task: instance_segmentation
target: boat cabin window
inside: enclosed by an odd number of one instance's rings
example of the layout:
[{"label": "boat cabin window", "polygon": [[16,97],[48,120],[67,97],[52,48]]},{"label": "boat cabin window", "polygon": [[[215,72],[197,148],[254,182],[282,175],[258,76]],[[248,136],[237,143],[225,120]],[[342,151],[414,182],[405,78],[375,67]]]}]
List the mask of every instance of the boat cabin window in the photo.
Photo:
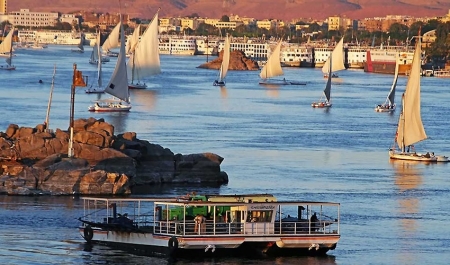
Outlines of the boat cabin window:
[{"label": "boat cabin window", "polygon": [[247,222],[270,222],[272,221],[272,217],[273,211],[248,211],[247,218]]}]

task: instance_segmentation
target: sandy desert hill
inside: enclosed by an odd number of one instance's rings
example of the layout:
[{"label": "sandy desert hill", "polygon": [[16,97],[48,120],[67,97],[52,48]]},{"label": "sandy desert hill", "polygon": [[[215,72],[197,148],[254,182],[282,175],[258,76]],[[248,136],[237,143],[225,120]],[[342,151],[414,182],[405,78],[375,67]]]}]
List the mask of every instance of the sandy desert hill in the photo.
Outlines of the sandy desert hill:
[{"label": "sandy desert hill", "polygon": [[80,10],[92,11],[104,13],[116,13],[120,11],[134,17],[151,18],[157,9],[161,6],[160,17],[172,16],[173,17],[190,15],[196,13],[203,17],[219,18],[223,15],[237,14],[242,17],[253,17],[258,19],[273,18],[288,20],[296,18],[308,18],[323,19],[329,16],[339,15],[357,19],[390,15],[407,15],[415,17],[432,16],[445,16],[450,8],[450,0],[379,0],[375,1],[371,0],[120,0],[120,7],[119,0],[8,0],[8,11],[16,11],[26,8],[36,12],[43,11],[57,11],[65,13]]}]

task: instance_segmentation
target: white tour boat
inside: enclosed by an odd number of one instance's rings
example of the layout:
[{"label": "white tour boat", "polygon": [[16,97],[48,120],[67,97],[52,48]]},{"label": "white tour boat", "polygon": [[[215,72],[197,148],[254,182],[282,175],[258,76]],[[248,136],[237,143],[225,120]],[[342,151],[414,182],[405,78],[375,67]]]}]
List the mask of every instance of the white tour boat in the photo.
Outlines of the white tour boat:
[{"label": "white tour boat", "polygon": [[189,256],[208,256],[231,255],[243,253],[247,255],[251,253],[273,256],[288,255],[324,255],[330,250],[334,250],[340,238],[340,204],[329,202],[291,201],[277,201],[273,195],[267,194],[232,195],[198,195],[194,194],[178,198],[84,198],[84,215],[78,219],[81,223],[79,230],[81,236],[88,242],[94,244],[106,244],[114,247],[145,251],[146,254],[165,255],[172,257]]}]

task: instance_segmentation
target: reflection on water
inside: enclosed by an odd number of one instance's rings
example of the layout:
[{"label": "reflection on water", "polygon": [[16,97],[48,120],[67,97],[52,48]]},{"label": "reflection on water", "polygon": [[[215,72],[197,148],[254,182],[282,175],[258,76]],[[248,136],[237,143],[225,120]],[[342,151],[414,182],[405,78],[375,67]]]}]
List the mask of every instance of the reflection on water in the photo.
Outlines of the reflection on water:
[{"label": "reflection on water", "polygon": [[[415,236],[417,232],[417,216],[420,212],[420,201],[414,191],[420,188],[422,184],[422,174],[418,168],[421,162],[411,161],[392,160],[390,161],[394,168],[395,176],[395,185],[399,188],[398,205],[398,213],[401,230],[403,232],[400,237],[403,244],[412,248],[417,246],[410,246],[415,244],[409,239]],[[414,263],[415,255],[409,255],[399,250],[398,260],[403,264],[410,264]]]},{"label": "reflection on water", "polygon": [[401,192],[409,190],[418,188],[422,183],[422,177],[420,172],[417,167],[419,164],[424,162],[410,161],[394,160],[390,160],[390,162],[393,166],[395,171],[396,177],[395,183],[399,188]]},{"label": "reflection on water", "polygon": [[279,85],[269,84],[265,84],[261,85],[266,89],[266,95],[273,98],[278,98],[279,96],[279,91],[280,87]]},{"label": "reflection on water", "polygon": [[226,88],[225,86],[221,86],[220,89],[220,93],[222,98],[226,98],[228,97],[228,93]]},{"label": "reflection on water", "polygon": [[138,105],[139,108],[141,108],[146,111],[152,110],[156,107],[157,92],[152,90],[146,89],[134,89],[132,90],[131,91],[131,98],[133,105]]},{"label": "reflection on water", "polygon": [[123,133],[127,131],[127,124],[129,113],[127,112],[113,112],[105,114],[104,113],[105,119],[108,123],[109,123],[114,126],[114,131],[115,135]]}]

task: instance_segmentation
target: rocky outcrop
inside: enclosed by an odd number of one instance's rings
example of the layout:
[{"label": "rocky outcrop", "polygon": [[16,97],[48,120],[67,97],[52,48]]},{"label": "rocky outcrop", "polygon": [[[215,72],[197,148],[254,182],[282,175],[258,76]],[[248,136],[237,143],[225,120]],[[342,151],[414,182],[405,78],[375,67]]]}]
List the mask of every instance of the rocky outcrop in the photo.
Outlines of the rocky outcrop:
[{"label": "rocky outcrop", "polygon": [[[251,59],[247,57],[246,57],[244,52],[239,50],[234,50],[230,52],[230,57],[229,70],[259,70],[259,67],[257,63]],[[198,68],[213,69],[220,69],[222,62],[223,55],[223,51],[222,50],[219,54],[218,58],[202,65],[198,66]]]},{"label": "rocky outcrop", "polygon": [[102,119],[89,118],[76,120],[74,124],[73,151],[74,157],[68,159],[69,133],[58,129],[54,132],[46,130],[44,125],[39,125],[34,128],[22,127],[12,124],[7,128],[6,132],[0,132],[0,162],[1,166],[0,187],[0,193],[16,195],[48,194],[55,195],[80,194],[110,195],[131,193],[132,187],[164,183],[228,183],[228,175],[220,170],[220,165],[224,158],[212,153],[194,154],[185,155],[174,154],[171,150],[144,140],[139,140],[134,132],[128,132],[118,135],[114,135],[114,127]]}]

